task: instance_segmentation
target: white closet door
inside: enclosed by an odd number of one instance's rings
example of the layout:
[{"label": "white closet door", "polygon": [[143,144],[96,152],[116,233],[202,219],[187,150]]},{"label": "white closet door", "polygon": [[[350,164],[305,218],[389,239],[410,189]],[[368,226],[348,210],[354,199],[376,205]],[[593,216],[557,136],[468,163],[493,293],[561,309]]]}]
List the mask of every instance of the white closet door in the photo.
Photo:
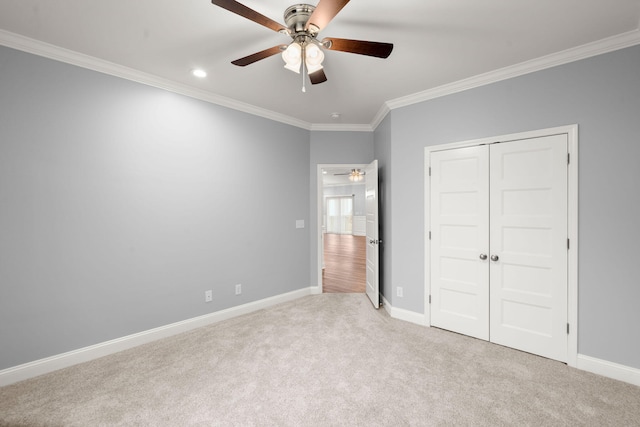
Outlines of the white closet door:
[{"label": "white closet door", "polygon": [[490,147],[490,276],[491,280],[490,303],[490,341],[561,361],[567,361],[567,160],[567,135],[552,136],[494,144]]},{"label": "white closet door", "polygon": [[480,257],[488,253],[489,198],[488,185],[488,145],[465,148],[431,153],[431,190],[430,194],[431,216],[431,254],[430,258],[431,276],[431,325],[439,327],[486,340],[489,340],[489,261]]}]

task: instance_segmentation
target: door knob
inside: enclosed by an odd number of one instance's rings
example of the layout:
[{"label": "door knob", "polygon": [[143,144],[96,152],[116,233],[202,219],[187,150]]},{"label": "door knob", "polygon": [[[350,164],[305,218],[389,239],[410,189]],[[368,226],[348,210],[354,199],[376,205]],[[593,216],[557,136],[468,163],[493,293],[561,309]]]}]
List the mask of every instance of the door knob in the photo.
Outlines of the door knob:
[{"label": "door knob", "polygon": [[492,262],[493,260],[494,262],[499,260],[499,256],[497,255],[492,255],[491,258]]},{"label": "door knob", "polygon": [[485,254],[480,254],[479,257],[481,260],[485,260],[487,259],[487,255]]}]

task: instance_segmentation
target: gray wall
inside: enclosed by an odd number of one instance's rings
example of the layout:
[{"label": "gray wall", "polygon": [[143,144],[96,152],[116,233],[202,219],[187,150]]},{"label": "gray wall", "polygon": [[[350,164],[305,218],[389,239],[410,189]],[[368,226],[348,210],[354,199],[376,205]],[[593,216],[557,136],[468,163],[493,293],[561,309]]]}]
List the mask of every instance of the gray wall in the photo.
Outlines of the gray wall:
[{"label": "gray wall", "polygon": [[640,166],[640,45],[395,110],[390,113],[392,126],[389,155],[385,127],[376,133],[376,151],[380,147],[384,155],[375,154],[391,165],[392,174],[387,176],[385,187],[391,187],[393,247],[390,279],[394,287],[404,286],[404,298],[394,298],[393,306],[421,313],[424,309],[424,147],[439,144],[572,124],[579,124],[579,353],[640,369],[640,342],[637,331],[640,320],[640,226],[638,222],[640,215]]},{"label": "gray wall", "polygon": [[[639,159],[640,155],[640,46],[615,52],[392,111],[374,132],[309,132],[153,88],[0,47],[0,344],[0,369],[274,295],[317,284],[317,164],[380,162],[383,294],[395,307],[417,312],[424,311],[424,221],[423,150],[425,146],[577,123],[579,127],[580,166],[579,353],[640,369],[640,345],[635,328],[639,323],[640,231]],[[215,302],[205,305],[202,293],[213,288]],[[404,298],[393,298],[394,286],[404,286]],[[233,296],[233,284],[243,283],[243,296]],[[304,219],[308,228],[295,230],[295,219]]]},{"label": "gray wall", "polygon": [[309,168],[310,184],[309,188],[310,200],[310,213],[311,219],[309,223],[310,239],[310,271],[309,282],[313,286],[318,286],[318,240],[321,234],[317,226],[318,194],[317,164],[369,164],[374,158],[373,132],[346,132],[320,131],[311,133],[310,142],[310,155]]},{"label": "gray wall", "polygon": [[[0,46],[0,369],[12,366],[309,286],[309,229],[295,229],[296,219],[309,223],[309,183],[310,132],[154,88],[5,48]],[[213,303],[204,303],[204,290],[213,289]],[[243,294],[235,297],[234,284],[243,284]]]}]

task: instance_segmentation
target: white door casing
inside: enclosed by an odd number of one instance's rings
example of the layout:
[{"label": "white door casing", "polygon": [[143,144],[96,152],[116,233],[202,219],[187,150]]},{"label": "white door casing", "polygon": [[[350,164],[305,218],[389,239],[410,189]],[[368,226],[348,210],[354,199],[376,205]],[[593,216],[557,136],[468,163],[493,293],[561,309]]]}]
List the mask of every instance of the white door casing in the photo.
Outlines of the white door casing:
[{"label": "white door casing", "polygon": [[366,294],[376,309],[380,307],[379,286],[379,244],[378,203],[378,164],[376,159],[372,163],[365,167],[366,225]]},{"label": "white door casing", "polygon": [[[430,263],[431,289],[431,325],[440,327],[485,340],[489,340],[489,277],[487,256],[488,252],[489,223],[488,156],[487,146],[477,146],[450,150],[439,151],[431,154],[431,222],[430,226],[432,247]],[[481,253],[485,259],[480,259]]]},{"label": "white door casing", "polygon": [[[429,152],[428,160],[431,170],[429,185],[428,215],[431,238],[428,249],[430,273],[428,279],[431,294],[430,317],[433,325],[562,361],[567,361],[568,279],[567,254],[568,220],[567,133],[520,141],[470,146],[463,148]],[[486,230],[481,223],[484,216]]]}]

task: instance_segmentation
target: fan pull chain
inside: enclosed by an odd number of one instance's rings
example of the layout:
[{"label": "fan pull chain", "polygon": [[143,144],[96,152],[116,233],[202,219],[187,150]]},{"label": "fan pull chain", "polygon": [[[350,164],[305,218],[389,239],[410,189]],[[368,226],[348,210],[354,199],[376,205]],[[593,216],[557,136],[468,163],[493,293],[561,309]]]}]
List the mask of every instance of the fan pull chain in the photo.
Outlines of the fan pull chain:
[{"label": "fan pull chain", "polygon": [[306,94],[306,76],[305,76],[307,73],[305,60],[306,54],[306,47],[304,43],[302,46],[301,53],[302,73],[301,71],[302,79],[302,92]]}]

